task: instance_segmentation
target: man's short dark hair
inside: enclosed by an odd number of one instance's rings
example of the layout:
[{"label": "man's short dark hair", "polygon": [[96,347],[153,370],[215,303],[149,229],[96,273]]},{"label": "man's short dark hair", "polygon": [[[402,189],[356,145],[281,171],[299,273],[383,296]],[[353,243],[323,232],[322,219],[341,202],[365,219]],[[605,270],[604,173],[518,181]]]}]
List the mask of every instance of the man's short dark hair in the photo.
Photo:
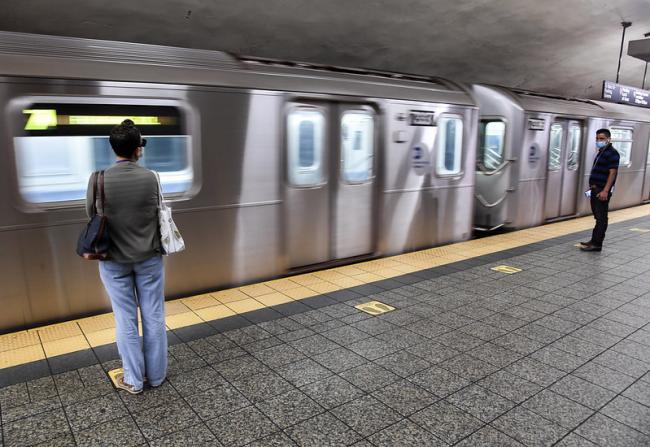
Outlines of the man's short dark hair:
[{"label": "man's short dark hair", "polygon": [[131,158],[136,150],[141,144],[141,133],[132,120],[126,119],[121,124],[114,126],[110,133],[109,141],[116,155],[125,158]]},{"label": "man's short dark hair", "polygon": [[596,131],[596,135],[601,134],[603,134],[607,136],[607,138],[611,138],[611,133],[609,129],[605,128],[602,128]]}]

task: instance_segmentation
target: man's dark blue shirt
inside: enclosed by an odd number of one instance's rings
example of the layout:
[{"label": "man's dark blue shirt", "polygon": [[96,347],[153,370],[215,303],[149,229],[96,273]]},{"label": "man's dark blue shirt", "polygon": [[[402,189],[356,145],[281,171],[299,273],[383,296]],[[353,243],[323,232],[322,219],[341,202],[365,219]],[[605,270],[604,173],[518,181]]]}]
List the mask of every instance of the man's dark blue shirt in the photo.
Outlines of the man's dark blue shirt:
[{"label": "man's dark blue shirt", "polygon": [[[611,144],[610,144],[598,152],[594,161],[589,179],[589,185],[604,188],[606,184],[610,169],[618,169],[619,166],[620,156]],[[615,177],[612,186],[613,186],[616,180]]]}]

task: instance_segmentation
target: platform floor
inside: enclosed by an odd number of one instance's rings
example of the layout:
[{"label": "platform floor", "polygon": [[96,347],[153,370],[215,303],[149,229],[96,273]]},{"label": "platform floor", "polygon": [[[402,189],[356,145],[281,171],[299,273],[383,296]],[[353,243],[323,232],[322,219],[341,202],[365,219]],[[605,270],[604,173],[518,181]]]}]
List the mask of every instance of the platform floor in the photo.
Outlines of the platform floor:
[{"label": "platform floor", "polygon": [[[118,366],[111,314],[0,336],[0,446],[68,445],[361,446],[650,446],[650,206],[612,212],[605,248],[601,253],[582,253],[573,244],[588,238],[593,219],[588,217],[354,265],[170,302],[168,306],[170,349],[169,381],[134,397],[113,388],[105,372]],[[372,300],[380,301],[397,309],[377,317],[364,313],[353,306]],[[511,274],[491,270],[502,265],[522,270]]]}]

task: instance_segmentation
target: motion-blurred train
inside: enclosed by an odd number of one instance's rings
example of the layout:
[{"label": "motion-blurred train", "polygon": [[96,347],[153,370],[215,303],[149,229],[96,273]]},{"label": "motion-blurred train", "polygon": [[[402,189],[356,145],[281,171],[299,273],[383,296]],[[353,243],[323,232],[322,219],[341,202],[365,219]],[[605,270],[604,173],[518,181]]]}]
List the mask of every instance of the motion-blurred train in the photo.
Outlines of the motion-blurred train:
[{"label": "motion-blurred train", "polygon": [[622,162],[611,208],[631,206],[649,199],[650,111],[600,102],[560,98],[482,85],[466,86],[436,78],[234,57],[220,52],[117,42],[0,32],[0,139],[2,187],[0,193],[0,332],[109,309],[94,262],[83,261],[73,251],[77,237],[86,220],[83,203],[89,173],[107,167],[114,161],[107,136],[112,125],[127,117],[134,120],[148,140],[141,163],[159,172],[188,249],[167,259],[166,295],[170,297],[227,287],[316,267],[393,254],[470,238],[474,228],[520,228],[590,212],[588,202],[582,198],[594,153],[592,141],[596,128],[609,127]]}]

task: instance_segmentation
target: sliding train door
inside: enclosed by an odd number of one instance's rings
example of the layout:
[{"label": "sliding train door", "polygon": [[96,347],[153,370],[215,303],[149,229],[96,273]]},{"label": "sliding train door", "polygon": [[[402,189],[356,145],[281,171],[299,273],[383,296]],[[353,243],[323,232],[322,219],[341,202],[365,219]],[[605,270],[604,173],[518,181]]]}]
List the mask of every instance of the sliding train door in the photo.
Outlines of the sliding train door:
[{"label": "sliding train door", "polygon": [[579,179],[579,169],[580,150],[582,143],[582,126],[579,121],[569,120],[555,120],[551,126],[548,151],[547,178],[545,200],[545,219],[552,219],[576,214]]},{"label": "sliding train door", "polygon": [[648,143],[645,169],[643,191],[641,201],[646,202],[650,200],[650,138]]},{"label": "sliding train door", "polygon": [[375,113],[371,105],[325,102],[297,102],[289,105],[286,117],[286,164],[287,168],[286,185],[286,244],[289,268],[294,268],[372,253],[374,249],[374,232],[373,215],[375,200],[374,173],[376,144]]}]

